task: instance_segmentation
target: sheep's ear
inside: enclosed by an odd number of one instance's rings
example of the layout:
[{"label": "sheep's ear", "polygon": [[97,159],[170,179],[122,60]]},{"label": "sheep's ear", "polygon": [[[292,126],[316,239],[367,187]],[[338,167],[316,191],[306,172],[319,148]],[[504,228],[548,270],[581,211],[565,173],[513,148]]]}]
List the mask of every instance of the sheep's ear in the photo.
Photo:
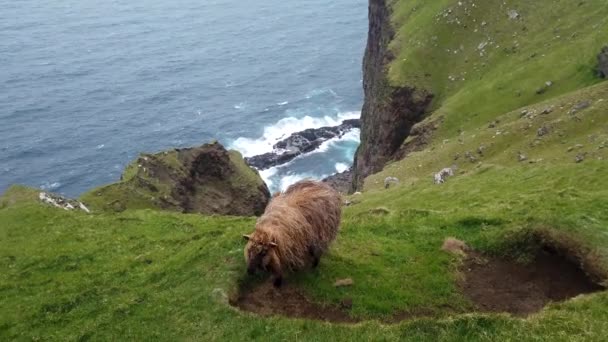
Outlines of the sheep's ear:
[{"label": "sheep's ear", "polygon": [[250,241],[251,236],[249,235],[243,235],[243,238],[248,241],[249,239]]},{"label": "sheep's ear", "polygon": [[277,244],[274,242],[270,242],[270,246],[273,247],[277,247]]}]

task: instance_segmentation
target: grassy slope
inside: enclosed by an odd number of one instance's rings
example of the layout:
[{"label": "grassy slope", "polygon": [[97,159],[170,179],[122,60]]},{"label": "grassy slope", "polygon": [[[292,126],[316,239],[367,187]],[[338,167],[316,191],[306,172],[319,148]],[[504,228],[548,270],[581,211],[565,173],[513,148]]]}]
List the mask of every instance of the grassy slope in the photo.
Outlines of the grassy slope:
[{"label": "grassy slope", "polygon": [[[487,21],[483,33],[475,34],[472,22],[465,31],[434,17],[457,2],[444,0],[422,5],[422,0],[396,2],[394,19],[401,32],[393,47],[399,57],[391,69],[393,82],[405,84],[414,81],[437,92],[434,115],[445,115],[445,122],[433,143],[424,151],[416,153],[366,180],[365,192],[350,199],[358,203],[345,210],[342,234],[317,271],[290,277],[319,302],[338,303],[344,296],[353,298],[352,315],[373,320],[355,325],[338,325],[277,317],[264,319],[232,309],[226,302],[244,276],[241,234],[252,230],[254,218],[207,217],[143,209],[89,215],[41,206],[34,201],[36,194],[25,188],[13,187],[0,202],[0,340],[24,339],[84,340],[161,339],[215,340],[284,339],[324,340],[570,340],[574,338],[602,341],[608,334],[608,293],[598,293],[551,306],[526,320],[503,315],[445,313],[470,311],[471,305],[458,292],[454,284],[459,259],[438,250],[445,236],[455,236],[486,252],[526,257],[519,240],[526,237],[519,232],[539,229],[557,238],[576,242],[605,272],[608,265],[608,130],[605,116],[608,111],[608,82],[597,85],[591,71],[595,54],[606,35],[607,6],[601,1],[570,2],[566,1],[476,1],[475,21]],[[396,312],[434,312],[439,318],[419,319],[389,326],[375,321]],[[456,162],[459,174],[441,186],[432,184],[432,173]],[[464,47],[458,54],[445,54],[445,46],[429,44],[435,35],[440,42]],[[491,37],[495,44],[482,57],[476,48],[483,37]],[[402,183],[388,190],[382,189],[382,180],[388,175],[400,177]],[[335,278],[352,277],[356,284],[350,288],[333,288]],[[590,106],[576,114],[580,122],[567,112],[582,100],[590,100]],[[509,21],[505,12],[513,6],[521,14],[523,22]],[[540,96],[534,91],[549,79],[556,83]],[[552,132],[538,139],[536,135],[540,126],[549,125]],[[517,151],[525,153],[535,164],[517,162]],[[522,105],[535,114],[533,118],[519,118]],[[473,151],[479,162],[464,161],[464,152]],[[574,163],[576,153],[588,153],[584,163]],[[465,80],[451,81],[447,77],[466,73]],[[497,117],[501,122],[492,130],[486,125]],[[550,105],[556,106],[551,114],[537,114]],[[480,145],[486,146],[483,157],[475,152]],[[520,43],[515,53],[511,48],[515,39]],[[568,153],[568,146],[584,145]]]},{"label": "grassy slope", "polygon": [[[437,95],[434,106],[437,115],[445,115],[446,121],[440,134],[444,137],[456,136],[458,130],[476,127],[487,122],[497,115],[598,82],[594,72],[596,57],[602,46],[608,44],[608,7],[604,0],[579,1],[557,0],[530,1],[522,0],[490,0],[486,1],[468,0],[443,0],[430,2],[422,0],[401,1],[393,0],[394,21],[398,34],[392,45],[396,58],[390,69],[391,80],[395,84],[406,84],[428,89]],[[555,83],[542,95],[536,95],[536,90],[544,85],[548,81]],[[507,12],[515,9],[521,17],[515,20],[509,19]],[[482,50],[478,49],[483,42],[487,44]]]},{"label": "grassy slope", "polygon": [[[462,177],[440,186],[428,186],[425,182],[357,195],[359,203],[346,210],[342,233],[330,254],[322,262],[320,270],[289,279],[304,287],[316,301],[336,303],[346,295],[354,299],[353,315],[366,318],[382,318],[396,311],[430,311],[446,318],[417,320],[394,325],[384,325],[373,321],[353,326],[338,325],[282,318],[263,319],[233,310],[225,298],[235,291],[244,274],[241,234],[251,230],[255,220],[247,218],[215,218],[147,210],[89,215],[41,206],[32,201],[27,190],[17,188],[6,195],[0,210],[0,269],[1,339],[29,338],[76,339],[87,337],[103,339],[163,337],[212,340],[261,338],[274,340],[297,337],[308,339],[353,339],[437,338],[446,339],[473,338],[481,340],[501,338],[550,340],[576,336],[599,340],[608,333],[608,293],[600,293],[552,306],[526,320],[500,315],[465,314],[445,317],[441,310],[467,311],[469,304],[456,292],[454,269],[459,260],[440,251],[439,247],[446,236],[456,236],[483,250],[499,253],[518,251],[503,239],[513,231],[549,227],[570,235],[592,250],[604,263],[608,254],[607,209],[608,183],[602,175],[608,173],[608,165],[598,160],[583,165],[573,163],[560,169],[536,167],[523,170],[494,168],[470,177]],[[335,279],[346,276],[356,280],[353,288],[337,289],[331,285]],[[372,214],[377,207],[386,208],[386,213]]]}]

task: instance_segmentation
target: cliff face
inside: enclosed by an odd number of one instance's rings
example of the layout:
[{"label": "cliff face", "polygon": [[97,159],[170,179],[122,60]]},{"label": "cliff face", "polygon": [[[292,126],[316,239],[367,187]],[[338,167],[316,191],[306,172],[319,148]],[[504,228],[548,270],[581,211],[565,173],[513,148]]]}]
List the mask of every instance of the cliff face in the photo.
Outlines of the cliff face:
[{"label": "cliff face", "polygon": [[246,216],[261,215],[270,198],[270,194],[266,185],[255,170],[246,165],[241,155],[235,151],[229,151],[216,142],[193,148],[177,149],[160,153],[142,155],[133,163],[128,166],[119,182],[93,190],[83,195],[82,200],[94,209],[108,211],[121,211],[127,209],[156,208],[192,213]]},{"label": "cliff face", "polygon": [[369,26],[368,39],[363,64],[363,72],[364,102],[361,119],[361,143],[356,153],[353,168],[353,178],[352,191],[359,189],[362,185],[365,177],[382,169],[385,163],[393,157],[409,134],[413,125],[421,120],[432,99],[432,94],[417,90],[413,87],[396,87],[391,85],[388,78],[388,65],[394,58],[389,48],[389,44],[393,38],[395,33],[391,24],[390,9],[386,0],[369,0]]}]

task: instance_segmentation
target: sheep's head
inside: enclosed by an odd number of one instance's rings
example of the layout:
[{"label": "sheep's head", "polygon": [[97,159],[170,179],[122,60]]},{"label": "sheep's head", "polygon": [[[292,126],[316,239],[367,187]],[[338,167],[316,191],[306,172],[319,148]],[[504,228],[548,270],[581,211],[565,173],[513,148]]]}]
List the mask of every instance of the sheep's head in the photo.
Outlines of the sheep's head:
[{"label": "sheep's head", "polygon": [[250,274],[254,274],[256,270],[266,270],[270,262],[277,244],[264,235],[256,233],[249,235],[243,235],[243,238],[248,241],[245,250],[245,257],[247,264],[247,272]]}]

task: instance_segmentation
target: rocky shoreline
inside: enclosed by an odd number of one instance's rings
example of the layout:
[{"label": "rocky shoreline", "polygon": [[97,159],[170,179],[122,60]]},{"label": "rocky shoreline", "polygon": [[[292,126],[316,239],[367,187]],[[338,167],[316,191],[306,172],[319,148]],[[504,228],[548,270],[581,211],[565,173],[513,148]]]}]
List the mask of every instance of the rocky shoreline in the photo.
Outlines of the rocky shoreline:
[{"label": "rocky shoreline", "polygon": [[340,138],[352,130],[360,128],[360,119],[351,119],[349,120],[344,120],[340,125],[317,128],[313,128],[294,133],[273,145],[273,151],[252,157],[244,158],[247,164],[259,170],[264,170],[276,166],[284,164],[303,154],[311,152],[320,147],[322,143],[335,138]]}]

